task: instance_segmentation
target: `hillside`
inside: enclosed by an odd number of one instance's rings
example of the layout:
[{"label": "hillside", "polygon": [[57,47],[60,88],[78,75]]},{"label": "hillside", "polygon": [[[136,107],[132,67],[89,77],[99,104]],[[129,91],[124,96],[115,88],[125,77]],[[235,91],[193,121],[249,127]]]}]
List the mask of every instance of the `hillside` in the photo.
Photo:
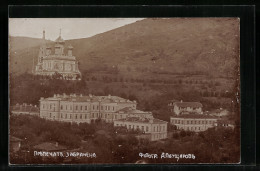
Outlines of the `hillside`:
[{"label": "hillside", "polygon": [[[74,54],[80,62],[80,69],[82,73],[86,73],[100,71],[106,71],[110,68],[118,67],[119,73],[134,76],[139,76],[154,75],[151,73],[172,74],[204,74],[212,76],[229,76],[235,74],[239,58],[239,20],[230,18],[207,18],[203,19],[199,18],[190,19],[178,18],[170,19],[145,19],[89,38],[69,40],[65,44],[71,44],[74,48]],[[12,48],[10,52],[10,71],[17,74],[25,72],[30,72],[32,68],[32,58],[37,59],[39,45],[36,43],[40,40],[34,40],[36,45],[27,48],[17,47],[11,43]]]}]

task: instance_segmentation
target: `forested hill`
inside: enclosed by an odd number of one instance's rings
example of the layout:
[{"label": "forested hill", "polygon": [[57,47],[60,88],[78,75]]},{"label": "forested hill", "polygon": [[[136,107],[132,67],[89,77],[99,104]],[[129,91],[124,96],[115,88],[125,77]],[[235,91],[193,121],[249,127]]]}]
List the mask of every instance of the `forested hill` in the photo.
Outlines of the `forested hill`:
[{"label": "forested hill", "polygon": [[[234,74],[238,71],[239,55],[239,20],[236,18],[195,18],[191,19],[179,18],[172,18],[170,19],[146,19],[88,38],[70,40],[66,41],[66,45],[71,44],[74,48],[74,54],[80,62],[80,69],[83,73],[97,71],[104,71],[116,67],[122,73],[126,73],[127,70],[134,74],[150,74],[154,73],[171,74],[205,74],[213,76],[229,76]],[[38,51],[37,42],[36,46],[16,51],[11,51],[11,57],[10,66],[11,71],[17,74],[31,71],[33,57],[37,60]],[[11,47],[13,46],[11,41]]]}]

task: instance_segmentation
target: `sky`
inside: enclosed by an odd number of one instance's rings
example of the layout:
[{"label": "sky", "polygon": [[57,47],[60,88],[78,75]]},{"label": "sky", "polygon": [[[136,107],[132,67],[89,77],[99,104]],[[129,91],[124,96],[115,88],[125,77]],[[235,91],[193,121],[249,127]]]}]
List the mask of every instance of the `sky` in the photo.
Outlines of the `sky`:
[{"label": "sky", "polygon": [[144,18],[9,18],[9,36],[17,36],[37,38],[42,38],[42,33],[45,29],[45,38],[51,40],[55,40],[58,36],[61,28],[61,35],[63,39],[67,40],[72,39],[85,38],[117,28],[143,19]]}]

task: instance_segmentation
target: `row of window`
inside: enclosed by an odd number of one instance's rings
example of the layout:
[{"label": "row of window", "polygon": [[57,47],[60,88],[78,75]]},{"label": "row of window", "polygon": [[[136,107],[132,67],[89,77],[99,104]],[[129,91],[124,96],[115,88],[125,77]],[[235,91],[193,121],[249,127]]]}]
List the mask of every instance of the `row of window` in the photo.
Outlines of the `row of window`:
[{"label": "row of window", "polygon": [[[193,131],[204,131],[205,130],[204,127],[185,127],[185,130],[187,130],[190,131],[188,130]],[[177,129],[183,129],[183,127],[179,126],[177,126]],[[207,128],[206,127],[206,129],[207,129]]]},{"label": "row of window", "polygon": [[166,134],[152,134],[152,140],[158,140],[156,139],[166,138]]},{"label": "row of window", "polygon": [[[87,106],[80,106],[76,105],[74,109],[77,111],[79,110],[81,111],[91,109]],[[115,107],[113,106],[102,106],[101,105],[100,110],[107,110],[111,111],[109,110],[115,111]],[[73,110],[73,106],[71,105],[61,105],[60,108],[62,110]],[[42,104],[42,109],[45,109],[46,106],[46,109],[54,109],[55,111],[55,104],[50,104],[45,106],[45,104]],[[99,110],[99,105],[92,105],[92,110]]]},{"label": "row of window", "polygon": [[201,108],[189,107],[176,107],[180,110],[185,110],[189,109],[194,110],[199,110]]},{"label": "row of window", "polygon": [[[146,126],[140,126],[139,128],[138,124],[135,128],[135,125],[128,125],[128,126],[125,124],[126,125],[122,124],[116,124],[116,126],[124,126],[128,128],[129,129],[139,129],[146,132],[149,132],[149,128],[148,126],[144,127]],[[165,131],[165,126],[155,126],[154,125],[153,130],[154,132],[158,131],[157,132]]]},{"label": "row of window", "polygon": [[171,123],[176,124],[212,124],[215,122],[212,120],[208,120],[210,121],[204,120],[185,120],[187,122],[184,122],[184,120],[175,120],[171,120]]},{"label": "row of window", "polygon": [[[87,114],[71,114],[61,113],[60,118],[67,119],[88,119],[88,116]],[[100,117],[103,118],[107,118],[112,115],[113,117],[113,114],[105,114],[99,113],[101,114],[97,113],[91,113],[91,115],[89,115],[90,118],[96,118]],[[122,119],[123,117],[122,115],[116,116],[118,115],[115,115],[115,119]],[[52,117],[55,118],[55,113],[53,116],[52,113],[49,113],[49,117],[52,118]]]}]

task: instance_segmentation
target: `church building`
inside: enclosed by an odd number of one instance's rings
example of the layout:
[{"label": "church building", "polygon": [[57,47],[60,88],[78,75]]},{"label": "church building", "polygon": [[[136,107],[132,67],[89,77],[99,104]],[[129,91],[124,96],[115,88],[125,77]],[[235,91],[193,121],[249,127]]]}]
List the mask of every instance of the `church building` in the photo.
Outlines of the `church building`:
[{"label": "church building", "polygon": [[61,30],[59,37],[55,40],[55,44],[54,47],[50,47],[46,42],[45,37],[45,31],[43,31],[43,44],[40,48],[37,65],[36,64],[34,74],[37,75],[48,76],[52,76],[56,75],[58,78],[70,80],[77,80],[81,79],[81,74],[78,67],[78,62],[72,52],[73,51],[73,47],[69,44],[66,48],[65,46],[65,42],[61,36]]}]

